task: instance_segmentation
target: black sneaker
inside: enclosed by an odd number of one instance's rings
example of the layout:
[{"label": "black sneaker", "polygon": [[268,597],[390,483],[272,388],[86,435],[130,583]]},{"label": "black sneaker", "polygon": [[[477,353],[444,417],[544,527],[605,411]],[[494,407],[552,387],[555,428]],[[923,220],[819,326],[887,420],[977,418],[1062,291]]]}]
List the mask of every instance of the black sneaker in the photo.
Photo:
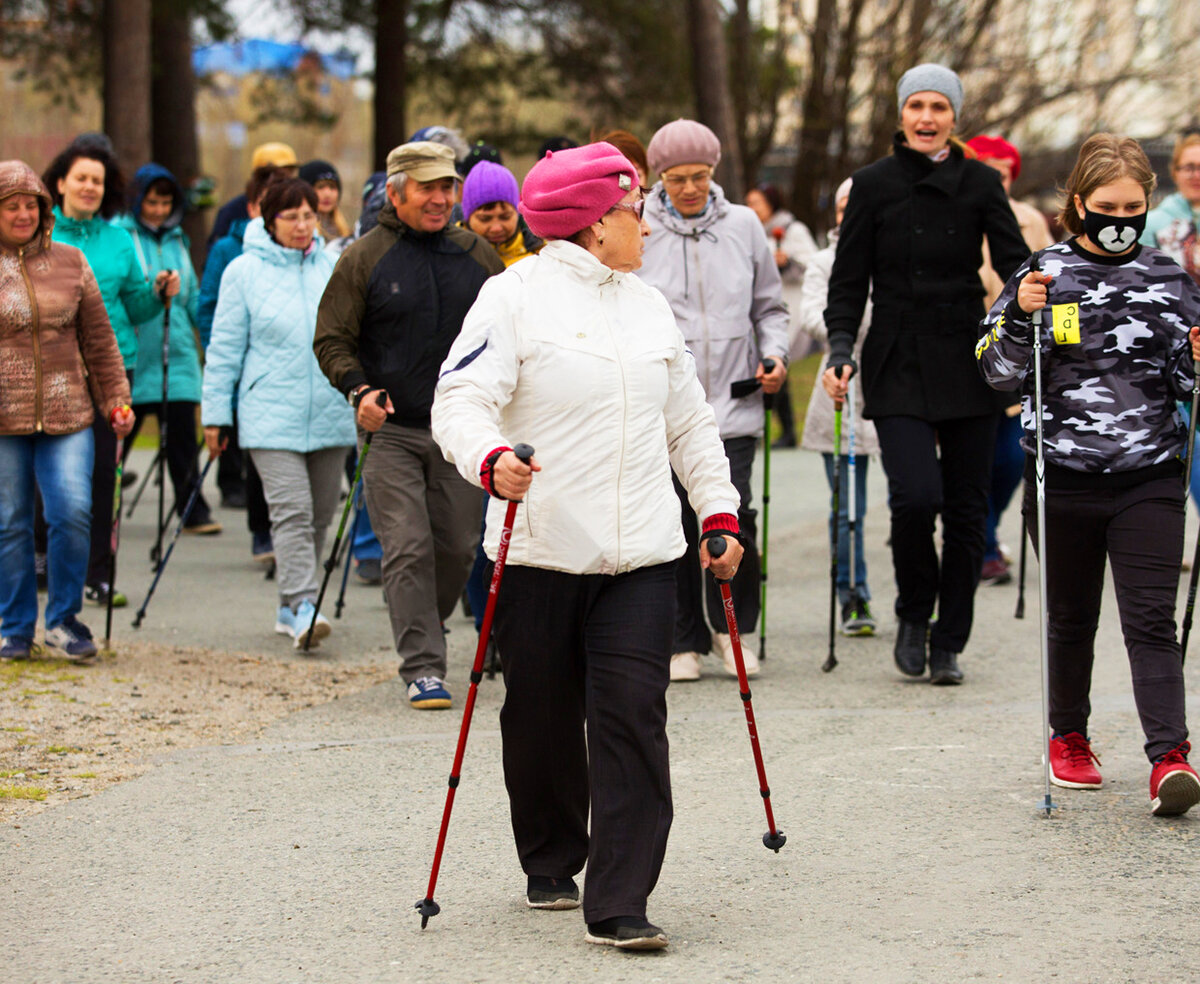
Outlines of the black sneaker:
[{"label": "black sneaker", "polygon": [[554,878],[530,875],[527,879],[527,904],[530,908],[556,910],[574,909],[580,905],[580,897],[578,887],[572,878]]},{"label": "black sneaker", "polygon": [[377,585],[382,583],[381,558],[363,558],[356,563],[355,570],[355,577],[361,583],[368,585]]},{"label": "black sneaker", "polygon": [[957,685],[963,683],[963,674],[957,663],[958,654],[947,650],[931,647],[929,654],[930,682],[935,685]]},{"label": "black sneaker", "polygon": [[589,923],[585,937],[586,942],[633,950],[650,950],[666,948],[668,940],[664,932],[643,918],[627,916],[618,916],[597,922]]},{"label": "black sneaker", "polygon": [[110,593],[112,597],[112,607],[119,608],[127,606],[129,600],[120,590],[111,588],[106,582],[85,585],[84,596],[85,602],[100,607],[107,607]]},{"label": "black sneaker", "polygon": [[876,624],[867,601],[856,596],[842,607],[842,634],[848,636],[874,636],[876,629]]},{"label": "black sneaker", "polygon": [[929,626],[927,621],[914,622],[901,619],[898,623],[894,654],[895,662],[898,668],[903,674],[913,677],[921,677],[925,672],[928,630]]}]

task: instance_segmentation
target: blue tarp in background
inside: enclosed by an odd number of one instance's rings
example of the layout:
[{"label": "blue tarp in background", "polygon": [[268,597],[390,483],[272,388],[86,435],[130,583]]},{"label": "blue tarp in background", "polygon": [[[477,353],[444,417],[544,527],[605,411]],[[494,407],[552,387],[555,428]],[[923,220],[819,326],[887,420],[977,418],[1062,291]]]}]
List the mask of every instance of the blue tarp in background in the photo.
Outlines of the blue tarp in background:
[{"label": "blue tarp in background", "polygon": [[[193,52],[193,68],[198,76],[219,72],[240,76],[253,72],[280,74],[292,71],[304,55],[315,51],[311,47],[298,43],[287,43],[258,39],[252,39],[233,43],[218,43],[196,48]],[[315,52],[321,59],[325,71],[334,77],[345,80],[355,76],[356,55],[343,51],[332,54]]]}]

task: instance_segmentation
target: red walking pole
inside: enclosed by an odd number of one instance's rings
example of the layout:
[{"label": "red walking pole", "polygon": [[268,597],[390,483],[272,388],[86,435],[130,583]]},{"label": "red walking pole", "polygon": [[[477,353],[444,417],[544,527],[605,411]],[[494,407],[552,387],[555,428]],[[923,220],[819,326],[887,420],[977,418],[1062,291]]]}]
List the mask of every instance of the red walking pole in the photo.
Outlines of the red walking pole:
[{"label": "red walking pole", "polygon": [[[720,588],[725,615],[736,665],[739,685],[760,787],[769,828],[762,838],[764,846],[778,853],[787,840],[785,834],[776,827],[770,800],[770,790],[768,785],[752,707],[750,689],[747,677],[730,587],[727,579],[715,578]],[[711,557],[718,558],[725,552],[726,544],[722,536],[713,536],[708,539],[708,552]]]},{"label": "red walking pole", "polygon": [[[506,560],[518,502],[509,501],[495,560],[483,619],[478,639],[477,650],[470,677],[470,684],[451,772],[443,815],[426,895],[414,905],[421,916],[421,929],[425,928],[430,918],[440,913],[440,907],[434,900],[434,893],[445,843],[456,790],[459,783],[466,743],[489,639],[498,592]],[[527,444],[518,444],[513,449],[515,455],[527,465],[533,456],[535,450]]]}]

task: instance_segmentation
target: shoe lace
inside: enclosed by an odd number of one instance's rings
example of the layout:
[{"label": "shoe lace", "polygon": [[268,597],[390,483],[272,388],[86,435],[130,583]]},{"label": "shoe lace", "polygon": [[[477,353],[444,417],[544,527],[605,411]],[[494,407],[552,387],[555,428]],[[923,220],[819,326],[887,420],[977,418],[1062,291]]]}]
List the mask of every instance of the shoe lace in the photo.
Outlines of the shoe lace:
[{"label": "shoe lace", "polygon": [[1174,763],[1180,763],[1187,764],[1187,756],[1190,751],[1190,742],[1186,741],[1167,753],[1158,760],[1157,764]]},{"label": "shoe lace", "polygon": [[1087,765],[1091,759],[1098,765],[1102,765],[1101,761],[1091,748],[1089,740],[1077,733],[1071,733],[1062,737],[1066,747],[1065,757],[1074,765],[1079,766]]}]

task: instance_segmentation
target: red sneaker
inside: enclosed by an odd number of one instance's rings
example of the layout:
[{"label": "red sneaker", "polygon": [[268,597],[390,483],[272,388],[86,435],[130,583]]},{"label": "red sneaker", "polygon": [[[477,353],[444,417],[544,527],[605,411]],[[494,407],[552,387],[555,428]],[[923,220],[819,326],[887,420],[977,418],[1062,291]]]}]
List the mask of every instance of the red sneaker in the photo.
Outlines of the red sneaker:
[{"label": "red sneaker", "polygon": [[1152,801],[1152,814],[1156,816],[1176,816],[1185,813],[1200,800],[1200,779],[1187,761],[1187,755],[1190,750],[1190,743],[1186,741],[1162,757],[1154,764],[1150,780],[1150,793]]},{"label": "red sneaker", "polygon": [[1051,779],[1054,784],[1065,788],[1091,789],[1101,788],[1102,778],[1099,771],[1092,763],[1101,764],[1097,756],[1092,752],[1089,740],[1077,732],[1072,732],[1064,735],[1055,735],[1050,740]]}]

